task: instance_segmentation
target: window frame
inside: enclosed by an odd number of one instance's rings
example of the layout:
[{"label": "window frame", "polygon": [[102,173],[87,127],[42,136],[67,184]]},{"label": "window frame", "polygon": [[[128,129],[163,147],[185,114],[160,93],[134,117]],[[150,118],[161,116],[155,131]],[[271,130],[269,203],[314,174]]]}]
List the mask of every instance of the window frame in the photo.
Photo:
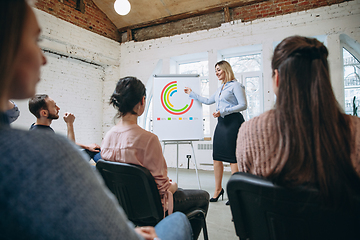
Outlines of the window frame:
[{"label": "window frame", "polygon": [[[351,100],[350,104],[351,112],[347,111],[346,92],[346,90],[353,89],[360,91],[360,84],[355,86],[346,86],[345,83],[345,78],[348,76],[343,75],[344,93],[344,110],[346,114],[353,114],[353,108],[352,103],[353,105],[353,100]],[[343,53],[345,49],[358,63],[359,64],[355,64],[360,66],[360,61],[352,51],[352,48],[345,43],[343,43],[341,44],[342,56],[342,63],[343,71],[345,70],[345,66],[349,66],[350,65],[345,65]],[[360,96],[358,96],[357,101],[358,104],[357,105],[358,109],[360,106]]]},{"label": "window frame", "polygon": [[[263,59],[262,46],[260,45],[253,45],[251,46],[245,46],[240,48],[236,48],[231,50],[227,49],[220,52],[221,59],[225,60],[230,58],[247,56],[248,55],[253,55],[260,54],[260,70],[258,71],[240,72],[234,72],[235,78],[241,83],[245,86],[244,79],[247,77],[255,76],[253,77],[259,77],[260,104],[259,115],[263,113],[264,111],[264,91],[263,68]],[[248,109],[245,109],[247,110],[241,112],[243,115],[246,121],[250,119],[248,113]],[[249,106],[249,102],[248,102],[248,106]]]},{"label": "window frame", "polygon": [[[188,64],[205,61],[208,65],[209,61],[208,56],[202,53],[187,55],[186,55],[178,57],[174,57],[172,58],[173,62],[174,65],[175,63],[176,74],[181,74],[180,71],[180,65],[183,64]],[[202,106],[203,116],[203,127],[204,137],[210,137],[212,132],[210,128],[211,126],[210,121],[210,110],[208,106]],[[209,83],[209,68],[208,70],[208,75],[206,76],[198,75],[202,85],[203,80],[206,80],[208,85]],[[207,94],[201,93],[200,94],[205,97],[209,97],[210,93],[208,92]],[[209,114],[206,114],[206,112],[209,112]]]}]

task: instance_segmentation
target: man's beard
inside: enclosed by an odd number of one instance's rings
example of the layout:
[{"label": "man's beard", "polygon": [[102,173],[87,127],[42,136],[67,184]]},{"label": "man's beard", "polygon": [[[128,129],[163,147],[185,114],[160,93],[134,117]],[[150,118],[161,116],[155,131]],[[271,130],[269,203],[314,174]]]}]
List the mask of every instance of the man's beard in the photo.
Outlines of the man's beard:
[{"label": "man's beard", "polygon": [[59,115],[55,114],[53,114],[49,113],[48,118],[49,119],[54,120],[59,118]]}]

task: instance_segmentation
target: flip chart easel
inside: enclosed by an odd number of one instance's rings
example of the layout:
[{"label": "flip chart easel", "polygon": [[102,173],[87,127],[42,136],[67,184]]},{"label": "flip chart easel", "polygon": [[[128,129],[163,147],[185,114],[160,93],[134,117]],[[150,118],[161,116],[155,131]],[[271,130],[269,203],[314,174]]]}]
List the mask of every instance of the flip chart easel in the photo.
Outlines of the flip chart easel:
[{"label": "flip chart easel", "polygon": [[197,166],[193,144],[193,141],[203,140],[203,125],[202,108],[200,103],[189,98],[189,96],[182,91],[186,87],[190,87],[196,92],[200,92],[200,80],[198,74],[171,74],[169,75],[154,75],[153,110],[153,131],[163,143],[163,155],[165,150],[165,145],[176,144],[177,148],[176,171],[176,181],[178,184],[178,179],[179,145],[184,144],[190,144],[193,152],[196,174],[198,181],[199,189],[201,189],[200,181]]},{"label": "flip chart easel", "polygon": [[193,141],[192,140],[186,141],[187,140],[183,140],[179,141],[163,141],[163,155],[165,151],[165,146],[167,145],[176,144],[177,148],[176,168],[176,183],[180,183],[178,181],[178,174],[179,156],[179,144],[190,144],[192,149],[192,152],[194,157],[194,161],[196,173],[196,177],[197,175],[199,189],[201,189],[201,186],[198,172],[196,158],[195,159],[195,154],[193,145]]}]

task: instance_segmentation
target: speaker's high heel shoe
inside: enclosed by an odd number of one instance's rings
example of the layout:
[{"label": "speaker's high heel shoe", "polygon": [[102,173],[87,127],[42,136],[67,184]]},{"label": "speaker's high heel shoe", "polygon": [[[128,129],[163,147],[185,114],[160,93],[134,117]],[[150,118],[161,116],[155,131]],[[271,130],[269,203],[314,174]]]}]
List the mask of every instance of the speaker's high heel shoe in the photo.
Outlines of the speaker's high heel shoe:
[{"label": "speaker's high heel shoe", "polygon": [[223,187],[219,194],[216,198],[212,198],[211,197],[210,202],[217,202],[220,196],[222,196],[222,201],[223,199],[224,191]]}]

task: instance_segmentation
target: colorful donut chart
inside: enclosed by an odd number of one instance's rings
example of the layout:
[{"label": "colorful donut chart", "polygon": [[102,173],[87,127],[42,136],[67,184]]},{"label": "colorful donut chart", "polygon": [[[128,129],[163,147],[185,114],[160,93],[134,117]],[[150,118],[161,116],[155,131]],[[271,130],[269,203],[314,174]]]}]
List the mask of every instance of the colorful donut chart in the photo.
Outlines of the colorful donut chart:
[{"label": "colorful donut chart", "polygon": [[170,99],[177,91],[177,81],[173,81],[169,83],[162,89],[161,96],[161,102],[164,109],[171,114],[176,115],[181,115],[189,111],[191,108],[193,104],[194,100],[192,98],[190,104],[191,105],[187,104],[183,107],[179,109],[175,109],[173,104],[171,103]]}]

